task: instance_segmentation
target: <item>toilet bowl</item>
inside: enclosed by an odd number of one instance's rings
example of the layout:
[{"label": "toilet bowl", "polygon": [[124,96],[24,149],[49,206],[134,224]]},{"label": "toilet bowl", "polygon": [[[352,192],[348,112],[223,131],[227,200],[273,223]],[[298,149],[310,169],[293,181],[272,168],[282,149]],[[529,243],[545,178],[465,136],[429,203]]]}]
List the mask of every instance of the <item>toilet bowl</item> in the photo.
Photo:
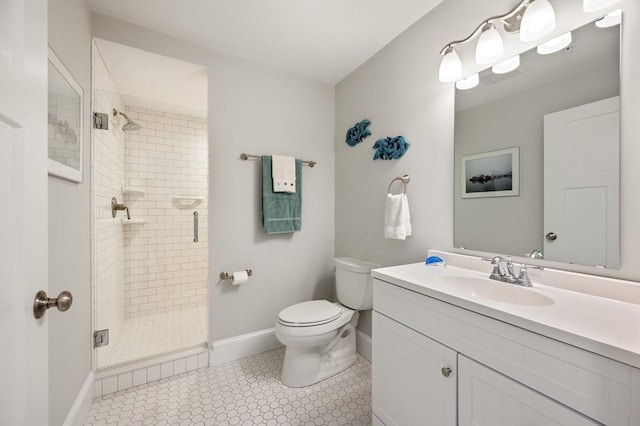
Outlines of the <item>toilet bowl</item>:
[{"label": "toilet bowl", "polygon": [[276,336],[286,347],[281,377],[282,384],[292,387],[309,386],[336,374],[351,366],[356,360],[356,328],[359,316],[358,310],[372,308],[372,284],[370,274],[371,269],[380,266],[370,262],[349,258],[335,258],[337,299],[345,304],[331,302],[324,300],[316,300],[299,303],[286,308],[279,313],[275,329]]}]

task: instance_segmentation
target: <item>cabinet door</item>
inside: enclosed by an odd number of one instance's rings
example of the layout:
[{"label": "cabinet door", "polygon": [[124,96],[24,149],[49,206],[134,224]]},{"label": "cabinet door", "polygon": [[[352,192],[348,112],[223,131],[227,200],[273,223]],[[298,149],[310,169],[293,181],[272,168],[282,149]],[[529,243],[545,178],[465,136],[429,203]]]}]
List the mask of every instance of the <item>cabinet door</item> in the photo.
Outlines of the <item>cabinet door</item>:
[{"label": "cabinet door", "polygon": [[[400,425],[443,426],[456,424],[456,352],[374,311],[373,316],[373,354],[372,373],[373,377],[372,396],[374,413],[387,426]],[[444,367],[452,370],[446,378],[442,371]]]},{"label": "cabinet door", "polygon": [[462,355],[458,355],[458,395],[459,425],[487,426],[548,425],[594,425],[598,423],[517,382]]}]

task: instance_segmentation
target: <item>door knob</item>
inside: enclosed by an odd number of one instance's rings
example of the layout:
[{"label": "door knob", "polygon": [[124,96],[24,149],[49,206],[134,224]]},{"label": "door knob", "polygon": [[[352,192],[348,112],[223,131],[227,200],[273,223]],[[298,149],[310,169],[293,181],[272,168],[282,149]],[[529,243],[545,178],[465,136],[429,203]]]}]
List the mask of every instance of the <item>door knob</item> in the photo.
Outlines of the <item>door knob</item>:
[{"label": "door knob", "polygon": [[549,241],[555,241],[557,238],[557,234],[554,233],[554,232],[550,232],[546,234],[545,238]]},{"label": "door knob", "polygon": [[452,371],[453,370],[449,367],[443,367],[441,370],[442,373],[444,377],[449,377]]},{"label": "door knob", "polygon": [[57,298],[49,298],[46,292],[41,290],[36,295],[34,300],[33,309],[34,317],[37,319],[41,318],[49,308],[55,307],[62,312],[67,311],[71,307],[73,300],[72,294],[68,291],[62,291]]}]

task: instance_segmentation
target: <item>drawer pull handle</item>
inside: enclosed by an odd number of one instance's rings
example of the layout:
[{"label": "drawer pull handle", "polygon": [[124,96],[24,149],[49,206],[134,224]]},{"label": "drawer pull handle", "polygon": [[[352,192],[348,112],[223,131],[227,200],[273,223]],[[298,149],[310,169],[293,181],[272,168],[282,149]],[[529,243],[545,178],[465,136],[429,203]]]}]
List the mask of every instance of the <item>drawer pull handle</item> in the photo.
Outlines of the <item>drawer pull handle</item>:
[{"label": "drawer pull handle", "polygon": [[449,377],[452,371],[451,368],[447,367],[443,367],[441,370],[443,376],[445,377]]}]

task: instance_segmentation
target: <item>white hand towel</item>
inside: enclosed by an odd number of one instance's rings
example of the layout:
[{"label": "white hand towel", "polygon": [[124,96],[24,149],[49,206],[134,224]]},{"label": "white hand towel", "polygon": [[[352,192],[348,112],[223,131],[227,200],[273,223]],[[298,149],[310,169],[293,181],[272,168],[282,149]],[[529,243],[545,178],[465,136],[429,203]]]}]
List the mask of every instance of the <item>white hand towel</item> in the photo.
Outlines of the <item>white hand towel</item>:
[{"label": "white hand towel", "polygon": [[410,221],[410,213],[407,196],[403,192],[402,197],[402,198],[404,206],[405,216],[405,224],[406,236],[408,236],[412,235],[412,227]]},{"label": "white hand towel", "polygon": [[405,194],[387,194],[385,213],[384,236],[388,239],[398,239],[403,240],[412,233],[410,221],[410,216],[408,202]]},{"label": "white hand towel", "polygon": [[273,192],[287,192],[296,193],[296,178],[295,157],[272,155],[272,168]]}]

